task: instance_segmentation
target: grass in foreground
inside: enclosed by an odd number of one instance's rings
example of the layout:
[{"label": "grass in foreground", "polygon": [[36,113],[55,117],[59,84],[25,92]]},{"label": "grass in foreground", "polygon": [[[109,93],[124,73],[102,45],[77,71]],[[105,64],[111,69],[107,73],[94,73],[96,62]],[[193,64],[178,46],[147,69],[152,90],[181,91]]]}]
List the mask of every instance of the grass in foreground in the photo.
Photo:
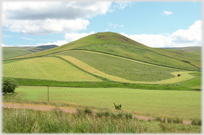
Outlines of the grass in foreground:
[{"label": "grass in foreground", "polygon": [[[201,118],[201,92],[193,91],[176,91],[154,90],[128,89],[129,88],[79,88],[57,87],[49,87],[49,102],[63,102],[70,103],[82,106],[89,106],[99,108],[105,108],[114,109],[113,103],[122,104],[122,110],[134,111],[136,113],[144,113],[142,114],[148,113],[154,115],[161,115],[185,118],[187,119],[194,118]],[[43,102],[47,101],[47,87],[31,87],[21,86],[14,91],[18,93],[12,100],[17,99],[29,100],[34,101],[39,101]]]},{"label": "grass in foreground", "polygon": [[92,115],[91,110],[84,110],[83,112],[79,110],[77,114],[69,114],[62,111],[57,108],[52,111],[38,111],[22,109],[15,109],[3,108],[3,122],[2,127],[3,133],[201,133],[201,126],[197,126],[180,124],[170,124],[162,123],[155,121],[145,121],[136,119],[130,116],[132,115],[127,113],[125,114],[121,113],[117,113],[117,114],[109,112],[102,116],[98,112],[96,115]]}]

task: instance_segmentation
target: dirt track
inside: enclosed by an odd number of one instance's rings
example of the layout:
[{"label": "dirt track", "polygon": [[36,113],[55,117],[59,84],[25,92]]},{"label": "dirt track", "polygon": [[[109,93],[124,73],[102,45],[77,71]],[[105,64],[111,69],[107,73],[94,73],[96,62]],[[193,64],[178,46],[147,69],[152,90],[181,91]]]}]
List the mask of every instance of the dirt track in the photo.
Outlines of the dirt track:
[{"label": "dirt track", "polygon": [[[19,108],[24,109],[22,108],[29,109],[37,110],[46,111],[50,111],[56,109],[56,106],[40,105],[32,104],[28,104],[12,103],[3,103],[2,106],[4,108]],[[57,108],[64,111],[64,112],[71,113],[75,113],[77,112],[75,108],[59,107]],[[133,116],[139,119],[146,120],[150,120],[148,119],[152,120],[154,119],[153,117],[143,116]],[[189,121],[183,120],[183,124],[191,124],[191,121]]]}]

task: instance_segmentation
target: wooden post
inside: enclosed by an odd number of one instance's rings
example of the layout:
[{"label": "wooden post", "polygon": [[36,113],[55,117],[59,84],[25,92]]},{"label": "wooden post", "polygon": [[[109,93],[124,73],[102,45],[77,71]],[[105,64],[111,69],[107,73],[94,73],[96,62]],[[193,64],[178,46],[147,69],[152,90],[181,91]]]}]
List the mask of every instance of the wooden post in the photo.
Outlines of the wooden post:
[{"label": "wooden post", "polygon": [[47,86],[48,88],[48,102],[49,100],[49,86]]}]

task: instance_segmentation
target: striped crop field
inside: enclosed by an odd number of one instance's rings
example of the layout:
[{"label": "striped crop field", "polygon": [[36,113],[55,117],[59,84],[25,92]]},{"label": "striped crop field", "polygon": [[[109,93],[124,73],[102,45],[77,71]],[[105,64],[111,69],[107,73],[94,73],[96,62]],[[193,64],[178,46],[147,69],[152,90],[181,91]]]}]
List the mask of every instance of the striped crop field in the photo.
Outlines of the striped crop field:
[{"label": "striped crop field", "polygon": [[[101,76],[105,78],[109,79],[113,81],[129,83],[137,83],[154,84],[166,84],[177,83],[183,81],[189,80],[193,78],[194,78],[194,76],[189,74],[189,73],[193,72],[191,71],[173,72],[171,74],[175,76],[172,78],[159,81],[155,82],[138,81],[133,81],[129,80],[119,77],[107,74],[96,69],[77,59],[73,57],[69,56],[59,56],[69,61],[79,67],[86,71],[96,75],[99,76]],[[150,65],[152,64],[149,64],[137,61],[131,60],[129,61],[132,61],[144,64]],[[180,73],[183,75],[179,77],[177,77],[177,75],[178,73]],[[115,57],[117,56],[112,56]],[[125,59],[127,58],[122,58]],[[106,53],[105,55],[107,55]]]},{"label": "striped crop field", "polygon": [[[49,87],[49,102],[63,103],[64,102],[78,105],[83,106],[87,106],[101,108],[106,108],[114,110],[114,106],[113,103],[118,104],[122,104],[122,110],[126,111],[130,111],[139,114],[144,114],[148,113],[148,114],[165,116],[176,117],[187,119],[194,118],[201,118],[201,114],[202,110],[201,105],[202,102],[201,97],[201,92],[195,91],[179,91],[175,90],[171,91],[163,90],[143,90],[139,89],[117,88],[81,88],[59,87]],[[36,87],[26,86],[21,86],[15,90],[18,94],[13,98],[19,99],[23,99],[35,101],[47,101],[47,87],[40,87],[34,86]]]},{"label": "striped crop field", "polygon": [[3,65],[3,75],[4,77],[23,78],[42,79],[48,80],[67,81],[101,81],[101,80],[84,72],[80,70],[68,63],[62,60],[55,57],[42,57],[40,58],[35,58],[23,60],[15,62],[9,63]]},{"label": "striped crop field", "polygon": [[[67,51],[59,53],[60,57],[62,57],[66,59],[72,63],[87,71],[87,72],[91,72],[93,74],[107,78],[113,81],[116,81],[130,83],[136,83],[157,84],[168,84],[177,83],[183,81],[189,80],[194,78],[194,76],[189,74],[190,73],[195,71],[188,71],[175,69],[146,63],[117,56],[96,52],[77,50],[75,51]],[[177,76],[178,72],[182,74],[182,76],[178,77]]]}]

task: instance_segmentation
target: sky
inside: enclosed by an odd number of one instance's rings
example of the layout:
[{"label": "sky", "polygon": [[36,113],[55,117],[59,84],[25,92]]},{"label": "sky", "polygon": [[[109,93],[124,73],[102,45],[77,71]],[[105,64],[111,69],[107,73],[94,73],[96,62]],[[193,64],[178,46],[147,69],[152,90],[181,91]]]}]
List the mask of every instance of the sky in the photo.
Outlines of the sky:
[{"label": "sky", "polygon": [[177,1],[167,2],[158,2],[148,1],[144,2],[140,1],[77,1],[20,1],[4,1],[2,3],[1,19],[2,29],[2,46],[6,47],[13,46],[34,46],[55,44],[60,46],[97,32],[116,32],[143,44],[150,47],[177,47],[198,46],[202,46],[202,31],[201,27],[202,21],[202,2],[198,1],[176,2]]}]

